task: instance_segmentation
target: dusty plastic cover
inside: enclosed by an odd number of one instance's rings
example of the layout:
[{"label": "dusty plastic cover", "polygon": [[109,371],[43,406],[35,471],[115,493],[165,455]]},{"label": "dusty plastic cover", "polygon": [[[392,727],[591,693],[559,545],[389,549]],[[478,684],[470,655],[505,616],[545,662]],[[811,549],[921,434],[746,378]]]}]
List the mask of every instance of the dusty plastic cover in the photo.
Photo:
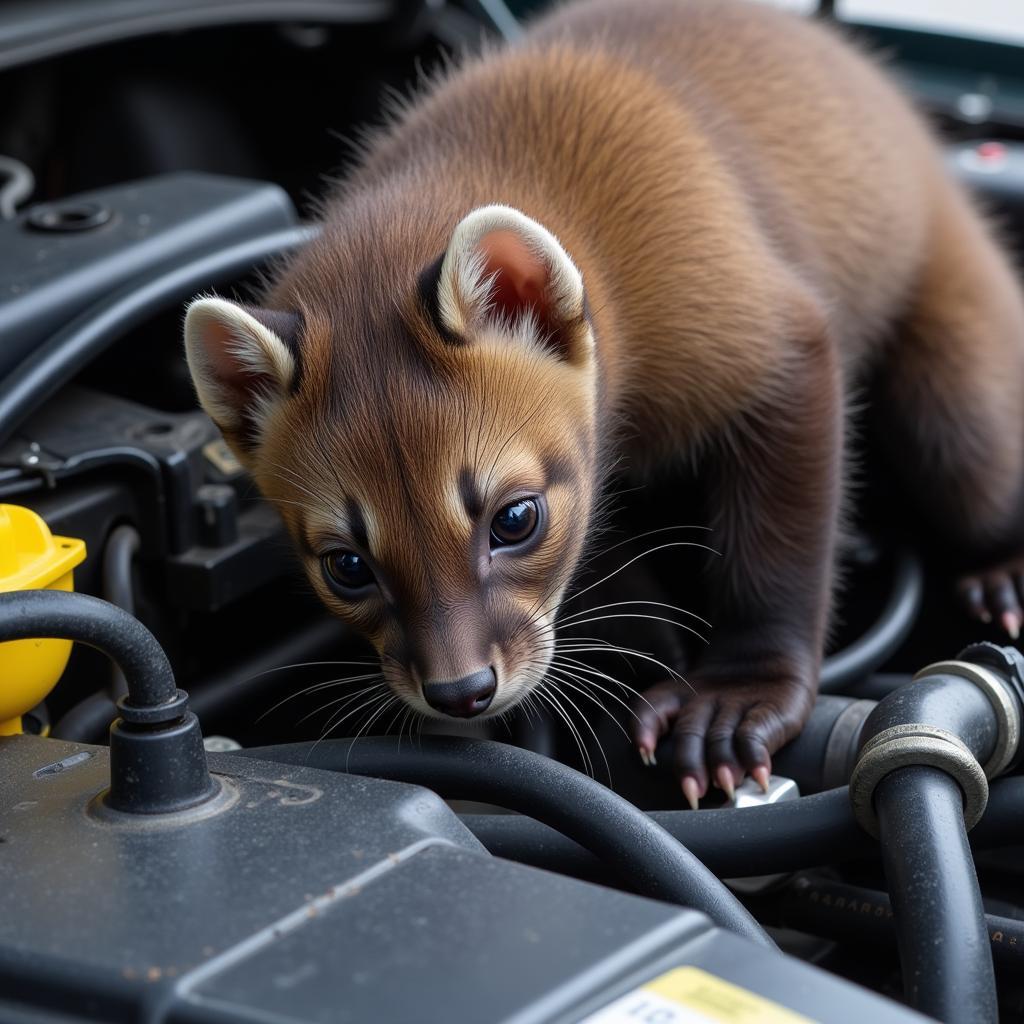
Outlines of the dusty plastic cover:
[{"label": "dusty plastic cover", "polygon": [[924,1019],[829,975],[721,932],[700,914],[492,858],[433,793],[417,787],[213,754],[210,766],[225,784],[226,799],[179,818],[106,820],[90,810],[107,777],[107,750],[25,736],[0,740],[0,876],[17,881],[0,891],[0,1020],[48,1010],[65,1020],[154,1021],[181,1024],[241,1022],[487,1022],[568,1024],[580,1020],[668,970],[689,964],[810,1019],[849,1024],[893,1024]]}]

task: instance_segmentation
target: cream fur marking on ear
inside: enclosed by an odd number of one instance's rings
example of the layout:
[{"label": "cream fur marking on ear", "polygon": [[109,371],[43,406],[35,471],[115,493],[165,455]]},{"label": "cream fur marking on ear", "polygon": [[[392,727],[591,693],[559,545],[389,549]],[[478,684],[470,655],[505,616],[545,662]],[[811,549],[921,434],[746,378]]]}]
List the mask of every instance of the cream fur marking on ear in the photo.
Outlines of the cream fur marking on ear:
[{"label": "cream fur marking on ear", "polygon": [[483,326],[492,310],[491,297],[492,279],[486,272],[484,259],[479,249],[481,240],[493,232],[512,232],[524,241],[531,252],[542,260],[548,271],[548,296],[551,306],[568,320],[582,313],[584,293],[582,276],[556,237],[539,223],[512,207],[501,205],[491,205],[473,210],[456,227],[444,258],[438,283],[438,310],[445,327],[457,334],[465,334],[468,328]]},{"label": "cream fur marking on ear", "polygon": [[288,392],[295,373],[295,361],[289,349],[277,334],[236,304],[218,297],[205,297],[194,300],[187,310],[184,331],[187,360],[201,406],[222,429],[237,430],[243,425],[246,412],[260,431],[271,413],[276,400]]}]

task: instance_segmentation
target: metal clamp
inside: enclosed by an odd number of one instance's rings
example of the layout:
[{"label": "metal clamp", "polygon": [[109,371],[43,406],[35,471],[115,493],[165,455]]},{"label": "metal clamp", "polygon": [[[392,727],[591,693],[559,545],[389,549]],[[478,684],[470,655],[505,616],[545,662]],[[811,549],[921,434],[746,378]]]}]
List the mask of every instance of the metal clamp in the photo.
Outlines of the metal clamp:
[{"label": "metal clamp", "polygon": [[1021,718],[1018,703],[1007,687],[992,670],[969,662],[952,660],[932,664],[920,670],[913,678],[915,682],[931,675],[951,675],[966,679],[983,691],[990,701],[997,720],[998,732],[994,750],[983,768],[986,778],[992,779],[998,776],[1011,765],[1018,751],[1021,737]]},{"label": "metal clamp", "polygon": [[828,790],[846,785],[850,779],[852,771],[857,759],[860,737],[865,721],[878,705],[876,700],[861,699],[853,702],[846,707],[836,719],[827,742],[822,768],[822,788]]},{"label": "metal clamp", "polygon": [[874,791],[882,779],[897,769],[910,766],[931,766],[943,770],[957,781],[963,793],[965,825],[968,831],[980,820],[988,801],[988,783],[985,772],[968,747],[954,734],[924,723],[891,726],[872,738],[863,748],[850,780],[850,797],[855,816],[862,827],[875,838],[879,837],[878,821],[873,804]]}]

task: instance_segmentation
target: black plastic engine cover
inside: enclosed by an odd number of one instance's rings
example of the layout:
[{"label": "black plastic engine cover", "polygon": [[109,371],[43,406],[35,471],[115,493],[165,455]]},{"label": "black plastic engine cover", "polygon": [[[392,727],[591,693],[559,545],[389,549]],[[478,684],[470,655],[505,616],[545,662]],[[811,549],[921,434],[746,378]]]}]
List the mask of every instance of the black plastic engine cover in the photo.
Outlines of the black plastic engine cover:
[{"label": "black plastic engine cover", "polygon": [[[805,1024],[808,1019],[883,1024],[924,1019],[824,973],[719,931],[701,914],[491,858],[438,797],[421,788],[221,755],[209,757],[223,790],[217,802],[179,816],[117,816],[97,805],[108,774],[107,749],[24,736],[0,738],[0,1010],[2,1021],[162,1021],[171,1024],[323,1022],[574,1022],[600,1010],[600,1020],[618,1020],[613,1002],[659,974],[684,964],[743,1000],[771,999],[779,1022]],[[679,1020],[705,1020],[692,1012]]]},{"label": "black plastic engine cover", "polygon": [[133,279],[142,278],[158,267],[175,265],[186,257],[213,251],[229,244],[294,225],[298,219],[287,193],[273,184],[206,174],[176,173],[85,193],[51,204],[29,208],[12,221],[0,221],[0,377],[8,373],[42,341],[83,309]]}]

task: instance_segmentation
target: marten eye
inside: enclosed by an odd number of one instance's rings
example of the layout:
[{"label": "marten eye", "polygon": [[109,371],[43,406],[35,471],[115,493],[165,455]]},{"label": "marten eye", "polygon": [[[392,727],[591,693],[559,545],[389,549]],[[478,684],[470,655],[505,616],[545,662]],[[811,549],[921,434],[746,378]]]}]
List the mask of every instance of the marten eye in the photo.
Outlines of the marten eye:
[{"label": "marten eye", "polygon": [[374,582],[374,575],[364,558],[350,550],[336,550],[328,553],[321,558],[323,571],[329,585],[343,596],[350,596],[349,592],[363,589]]},{"label": "marten eye", "polygon": [[490,532],[491,549],[520,544],[532,536],[536,529],[540,519],[537,501],[533,499],[521,499],[506,506],[499,511],[492,520]]}]

